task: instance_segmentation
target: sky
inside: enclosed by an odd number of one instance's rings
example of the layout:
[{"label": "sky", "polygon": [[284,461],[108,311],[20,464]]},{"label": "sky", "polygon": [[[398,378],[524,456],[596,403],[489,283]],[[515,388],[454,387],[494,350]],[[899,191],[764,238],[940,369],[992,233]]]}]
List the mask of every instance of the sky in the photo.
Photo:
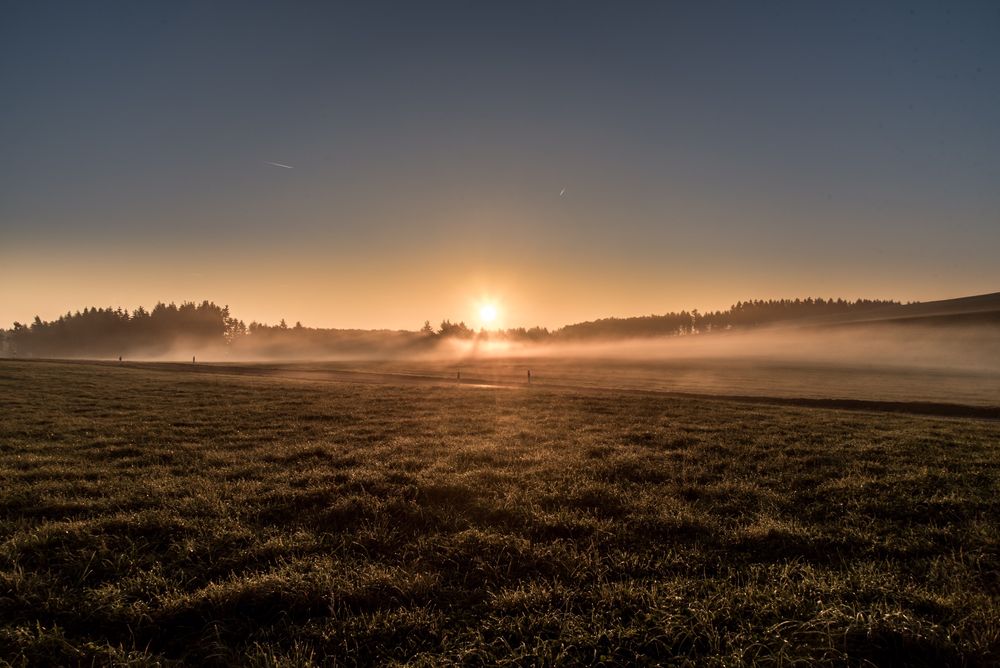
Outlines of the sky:
[{"label": "sky", "polygon": [[628,2],[10,2],[0,4],[0,327],[94,306],[150,307],[158,301],[214,300],[247,321],[299,320],[310,326],[413,329],[446,318],[475,324],[480,304],[497,303],[501,326],[556,326],[601,317],[726,308],[737,300],[808,296],[926,300],[1000,291],[1000,3]]}]

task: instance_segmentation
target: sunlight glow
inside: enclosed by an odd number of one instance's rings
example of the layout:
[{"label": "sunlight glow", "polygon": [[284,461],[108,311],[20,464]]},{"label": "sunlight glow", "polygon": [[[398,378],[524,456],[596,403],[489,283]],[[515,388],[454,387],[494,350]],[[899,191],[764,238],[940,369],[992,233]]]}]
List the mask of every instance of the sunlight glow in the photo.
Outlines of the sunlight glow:
[{"label": "sunlight glow", "polygon": [[496,305],[491,303],[488,303],[481,306],[479,312],[480,320],[485,326],[493,323],[497,320],[498,311]]}]

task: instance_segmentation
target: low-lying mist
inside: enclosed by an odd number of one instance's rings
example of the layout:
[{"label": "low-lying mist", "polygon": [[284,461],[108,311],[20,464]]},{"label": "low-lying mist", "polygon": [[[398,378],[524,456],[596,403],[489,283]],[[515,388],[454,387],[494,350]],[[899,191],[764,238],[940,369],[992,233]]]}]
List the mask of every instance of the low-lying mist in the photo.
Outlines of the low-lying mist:
[{"label": "low-lying mist", "polygon": [[658,338],[580,343],[512,344],[501,342],[449,342],[441,352],[450,352],[432,363],[459,365],[470,378],[525,382],[527,370],[532,370],[534,382],[612,388],[721,394],[949,403],[1000,406],[1000,328],[990,325],[952,327],[880,324],[824,328],[782,327]]},{"label": "low-lying mist", "polygon": [[[538,328],[480,332],[446,321],[436,330],[427,325],[420,331],[314,329],[300,326],[244,324],[213,303],[156,306],[149,314],[95,309],[47,323],[41,321],[5,332],[1,354],[27,358],[72,358],[183,363],[209,370],[203,363],[221,363],[229,372],[281,374],[320,380],[349,379],[397,383],[408,373],[410,380],[516,385],[531,382],[538,384],[737,394],[882,398],[1000,405],[1000,314],[992,294],[985,298],[968,298],[949,310],[938,304],[903,305],[872,302],[856,307],[844,302],[814,302],[806,309],[841,311],[801,317],[799,301],[760,302],[713,314],[684,313],[626,319],[604,319],[551,331]],[[789,308],[797,321],[766,325],[756,322],[762,314],[781,318]],[[850,322],[829,322],[846,317]]]},{"label": "low-lying mist", "polygon": [[703,360],[712,362],[781,363],[929,369],[1000,373],[1000,327],[991,324],[948,326],[881,323],[830,327],[773,327],[657,337],[584,341],[549,339],[542,342],[515,341],[483,335],[470,338],[420,336],[410,332],[361,332],[333,343],[300,339],[256,341],[249,336],[234,345],[206,344],[195,340],[177,340],[170,347],[131,350],[126,358],[134,361],[263,362],[324,361],[340,362],[361,361],[436,362],[446,364],[498,361],[508,359],[537,360],[618,360],[630,363]]},{"label": "low-lying mist", "polygon": [[666,337],[578,342],[515,343],[503,341],[446,341],[433,352],[443,357],[474,358],[522,357],[527,358],[589,358],[636,361],[693,360],[701,359],[718,361],[731,360],[869,366],[891,366],[927,369],[958,369],[968,371],[1000,372],[1000,328],[992,325],[945,327],[926,325],[877,324],[833,327],[773,327],[742,331],[729,331]]}]

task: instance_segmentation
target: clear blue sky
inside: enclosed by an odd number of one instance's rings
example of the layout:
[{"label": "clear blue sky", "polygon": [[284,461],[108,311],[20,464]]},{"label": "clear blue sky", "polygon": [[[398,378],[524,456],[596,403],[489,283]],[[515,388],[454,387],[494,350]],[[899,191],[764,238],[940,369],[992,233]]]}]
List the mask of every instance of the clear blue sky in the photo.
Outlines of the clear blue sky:
[{"label": "clear blue sky", "polygon": [[0,17],[0,323],[46,317],[90,305],[148,306],[157,300],[215,299],[246,318],[299,320],[315,325],[417,328],[425,318],[468,319],[482,300],[496,300],[508,325],[552,325],[603,316],[723,307],[739,299],[793,296],[866,296],[921,300],[1000,290],[1000,3],[643,2],[419,3],[2,2]]}]

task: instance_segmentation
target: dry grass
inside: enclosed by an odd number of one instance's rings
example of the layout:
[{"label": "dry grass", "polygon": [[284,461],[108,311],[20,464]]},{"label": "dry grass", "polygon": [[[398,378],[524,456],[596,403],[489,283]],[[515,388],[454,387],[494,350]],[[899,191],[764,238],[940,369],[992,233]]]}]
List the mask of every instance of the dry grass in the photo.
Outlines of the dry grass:
[{"label": "dry grass", "polygon": [[431,386],[351,385],[45,363],[3,362],[0,368],[0,664],[31,665],[214,663],[264,665],[404,663],[427,664],[595,663],[996,665],[1000,651],[1000,423],[602,393]]}]

